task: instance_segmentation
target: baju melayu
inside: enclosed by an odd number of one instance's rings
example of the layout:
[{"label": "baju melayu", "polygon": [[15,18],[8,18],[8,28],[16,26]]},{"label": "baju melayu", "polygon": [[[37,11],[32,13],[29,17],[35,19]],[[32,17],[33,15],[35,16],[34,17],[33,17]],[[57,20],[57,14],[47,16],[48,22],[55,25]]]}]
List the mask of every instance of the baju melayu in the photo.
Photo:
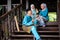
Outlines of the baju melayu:
[{"label": "baju melayu", "polygon": [[23,20],[22,24],[27,27],[31,26],[29,27],[31,27],[30,32],[32,32],[32,33],[36,39],[37,40],[41,40],[41,39],[36,29],[36,26],[34,24],[33,26],[34,22],[32,22],[32,17],[28,15],[26,15]]}]

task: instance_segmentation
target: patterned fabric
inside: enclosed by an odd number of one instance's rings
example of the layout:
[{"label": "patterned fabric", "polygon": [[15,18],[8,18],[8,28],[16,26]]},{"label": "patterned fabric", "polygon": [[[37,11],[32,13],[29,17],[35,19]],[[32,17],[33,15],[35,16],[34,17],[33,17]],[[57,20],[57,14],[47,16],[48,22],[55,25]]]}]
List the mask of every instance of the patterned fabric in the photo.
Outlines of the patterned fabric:
[{"label": "patterned fabric", "polygon": [[30,33],[31,29],[31,26],[27,27],[26,26],[22,26],[22,28],[25,32]]}]

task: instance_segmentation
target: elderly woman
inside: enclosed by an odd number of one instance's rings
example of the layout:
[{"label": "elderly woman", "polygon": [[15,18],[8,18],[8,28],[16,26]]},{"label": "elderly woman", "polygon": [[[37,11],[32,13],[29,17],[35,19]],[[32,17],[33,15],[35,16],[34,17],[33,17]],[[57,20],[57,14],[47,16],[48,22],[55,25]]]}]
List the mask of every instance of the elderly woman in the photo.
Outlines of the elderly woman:
[{"label": "elderly woman", "polygon": [[42,10],[41,9],[39,14],[44,17],[45,17],[47,21],[49,20],[48,13],[48,9],[46,4],[44,3],[43,3],[40,5]]},{"label": "elderly woman", "polygon": [[[44,3],[43,3],[40,5],[41,9],[39,13],[39,15],[45,18],[44,21],[48,21],[49,20],[48,13],[48,9],[46,4]],[[42,25],[45,24],[46,23],[42,23]],[[46,25],[44,25],[44,26],[45,26]]]}]

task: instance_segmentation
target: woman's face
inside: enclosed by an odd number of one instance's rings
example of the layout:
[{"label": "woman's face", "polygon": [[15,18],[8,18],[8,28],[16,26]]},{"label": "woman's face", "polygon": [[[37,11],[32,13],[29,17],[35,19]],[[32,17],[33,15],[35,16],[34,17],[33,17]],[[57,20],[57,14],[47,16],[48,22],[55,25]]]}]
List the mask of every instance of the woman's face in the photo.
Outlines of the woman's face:
[{"label": "woman's face", "polygon": [[35,9],[35,7],[33,6],[30,8]]},{"label": "woman's face", "polygon": [[41,6],[42,11],[45,7],[42,3]]}]

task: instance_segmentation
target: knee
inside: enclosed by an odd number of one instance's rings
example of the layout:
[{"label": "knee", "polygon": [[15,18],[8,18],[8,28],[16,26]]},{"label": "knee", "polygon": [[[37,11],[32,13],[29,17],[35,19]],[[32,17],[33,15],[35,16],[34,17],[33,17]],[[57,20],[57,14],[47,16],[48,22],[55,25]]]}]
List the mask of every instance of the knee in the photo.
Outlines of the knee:
[{"label": "knee", "polygon": [[32,26],[31,30],[36,30],[36,27],[34,26]]}]

